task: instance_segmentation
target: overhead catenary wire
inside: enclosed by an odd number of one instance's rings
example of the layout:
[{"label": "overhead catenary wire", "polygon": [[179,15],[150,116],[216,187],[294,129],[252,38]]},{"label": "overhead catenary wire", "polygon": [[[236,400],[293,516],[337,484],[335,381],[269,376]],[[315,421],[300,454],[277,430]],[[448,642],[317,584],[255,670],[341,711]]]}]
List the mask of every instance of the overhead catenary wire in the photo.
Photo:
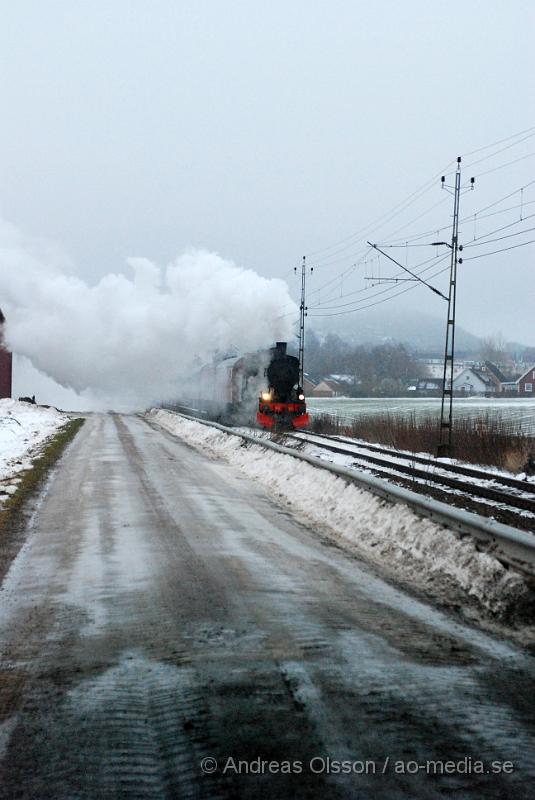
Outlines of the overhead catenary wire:
[{"label": "overhead catenary wire", "polygon": [[530,127],[514,134],[478,148],[463,154],[463,158],[466,158],[472,155],[474,155],[486,149],[497,146],[503,143],[511,140],[535,130],[535,126],[530,126]]},{"label": "overhead catenary wire", "polygon": [[480,209],[478,209],[476,213],[480,214],[490,209],[519,193],[522,189],[526,189],[535,184],[535,178],[526,183],[522,185],[524,186],[518,187],[510,192],[506,195]]},{"label": "overhead catenary wire", "polygon": [[[504,201],[518,192],[523,190],[534,184],[535,180],[533,180],[513,191],[481,209],[469,215],[461,220],[462,223],[473,219],[479,214],[481,220],[492,214],[484,215],[480,213]],[[327,282],[327,284],[334,284],[345,279],[345,274],[353,268],[347,268],[340,273],[339,273]],[[409,237],[405,237],[401,240],[400,245],[405,247],[413,241],[415,237],[412,240],[410,236]],[[447,229],[450,226],[443,226],[443,227],[431,229],[428,233],[439,233],[443,230]],[[337,259],[332,259],[330,263],[339,263],[345,261],[348,257],[348,253],[346,255]],[[392,232],[391,236],[395,234],[398,230],[405,229],[413,223],[418,218],[415,218],[401,228]],[[429,208],[431,209],[426,209],[419,217],[423,216],[434,207]],[[507,211],[504,209],[493,213],[499,214]],[[522,204],[522,206],[535,201],[528,201]],[[417,235],[421,238],[426,234],[424,233]],[[322,289],[318,290],[314,290],[313,295],[314,294]],[[363,252],[360,249],[359,255]],[[355,253],[350,255],[355,257]],[[440,205],[441,200],[436,206]],[[326,263],[323,264],[325,267]]]},{"label": "overhead catenary wire", "polygon": [[[313,290],[309,296],[313,296],[328,286],[346,278],[358,266],[364,262],[372,248],[368,247],[365,251],[361,248],[358,253],[361,257],[359,261],[342,271],[319,287]],[[428,208],[408,223],[404,227],[413,223],[432,210],[447,201],[449,198],[443,198]],[[318,264],[323,267],[333,263],[346,260],[346,258],[355,257],[353,253],[342,258]],[[313,262],[315,267],[318,265],[317,262]],[[394,233],[401,229],[397,229]]]},{"label": "overhead catenary wire", "polygon": [[[308,252],[306,257],[313,257],[331,251],[341,252],[339,248],[346,249],[342,247],[364,233],[368,235],[376,230],[371,228],[384,220],[384,224],[388,224],[386,218],[392,218],[400,213],[412,204],[430,189],[436,179],[447,172],[448,167],[456,162],[451,160],[445,167],[388,211],[377,217],[369,223],[351,234],[324,247]],[[476,164],[493,157],[506,150],[518,145],[535,134],[535,125],[517,133],[471,151],[464,157],[475,154],[507,142],[511,143],[505,147],[472,163]],[[480,173],[482,175],[505,167],[531,155],[528,155],[494,168],[486,172]]]},{"label": "overhead catenary wire", "polygon": [[469,169],[474,166],[480,163],[504,152],[510,149],[535,136],[535,129],[527,135],[517,141],[510,144],[505,147],[498,150],[481,158],[471,162],[465,165],[464,169]]},{"label": "overhead catenary wire", "polygon": [[[478,240],[487,238],[493,234],[509,228],[513,226],[535,217],[535,214],[531,214],[526,216],[493,230],[474,238],[469,244],[465,244],[464,247],[472,246],[473,242],[477,242]],[[408,239],[406,242],[395,244],[388,244],[378,243],[382,249],[396,249],[410,247],[429,247],[434,244],[431,242],[423,242],[411,243]],[[523,232],[520,231],[511,235],[519,235]],[[429,232],[434,234],[434,231]],[[438,232],[440,229],[436,229]]]},{"label": "overhead catenary wire", "polygon": [[[329,306],[325,303],[332,302],[334,298],[321,304],[309,305],[309,311],[343,308],[363,301],[355,300],[345,303],[338,303],[335,305]],[[435,263],[429,263],[430,260],[418,265],[414,269],[423,264],[426,264],[425,268],[419,271],[418,275],[424,274],[438,264],[449,258],[449,254],[447,253],[439,257],[433,257],[432,260]],[[364,298],[364,301],[384,294],[393,291],[396,287],[389,286]],[[362,294],[366,292],[371,292],[374,287],[368,286],[347,294],[343,297],[348,297],[357,294]],[[395,277],[400,276],[404,273],[401,271]]]},{"label": "overhead catenary wire", "polygon": [[453,162],[450,161],[445,167],[421,186],[389,210],[348,236],[334,242],[330,245],[310,252],[306,254],[308,258],[339,247],[345,243],[352,240],[369,231],[370,227],[375,225],[387,217],[392,218],[407,208],[424,194],[431,189],[434,183],[437,179]]},{"label": "overhead catenary wire", "polygon": [[[373,220],[370,224],[335,242],[321,249],[310,251],[307,256],[320,256],[311,260],[315,267],[322,268],[354,260],[352,264],[345,267],[312,291],[311,296],[317,298],[317,303],[308,305],[312,316],[326,315],[319,312],[343,308],[343,305],[327,305],[335,300],[370,292],[376,284],[349,292],[342,292],[342,284],[363,264],[367,263],[370,251],[362,247],[354,248],[362,234],[370,235],[383,228],[393,219],[422,198],[432,187],[433,183],[441,174],[445,174],[451,163],[388,211]],[[461,224],[477,219],[478,221],[519,208],[523,209],[535,200],[525,200],[524,191],[535,183],[535,179],[527,183],[460,220]],[[408,234],[408,229],[415,222],[427,213],[441,205],[442,199],[383,238],[387,240],[380,245],[387,247],[394,246],[405,247],[407,251],[409,246],[429,246],[424,242],[419,242],[423,237],[438,234],[451,226],[446,225],[416,234]],[[503,138],[465,154],[465,158],[493,148],[499,148],[470,163],[469,167],[491,159],[508,150],[519,145],[535,136],[535,125],[509,137]],[[520,162],[535,155],[535,151],[478,173],[475,177],[490,174]],[[475,237],[475,229],[472,243],[481,241],[482,245],[493,242],[490,236],[519,222],[519,220]],[[521,191],[521,204],[485,213],[513,196]],[[387,296],[380,302],[385,302],[391,297],[399,296],[400,292],[391,293],[396,287],[390,286],[383,291]],[[365,302],[378,294],[351,301],[347,306]],[[497,240],[523,235],[523,230],[506,237],[498,237]],[[330,289],[327,298],[320,299],[320,294],[326,289]],[[407,231],[402,238],[392,239],[399,231]],[[443,259],[436,256],[428,260],[439,264]],[[406,291],[417,287],[411,286],[402,291]],[[514,248],[503,248],[500,252]],[[336,297],[332,296],[334,292],[338,293]],[[499,147],[505,143],[506,147]],[[433,264],[425,270],[432,268]]]},{"label": "overhead catenary wire", "polygon": [[[535,183],[535,179],[514,190],[490,204],[471,213],[471,214],[461,218],[460,223],[464,223],[473,220],[474,214],[480,220],[533,204],[535,200],[529,201],[492,212],[488,214],[482,214],[487,210],[524,191]],[[382,247],[394,246],[396,243],[403,247],[407,244],[450,228],[452,225],[445,225],[438,228],[432,228],[412,236],[405,237],[378,243]]]},{"label": "overhead catenary wire", "polygon": [[[332,296],[321,302],[311,306],[311,310],[314,309],[320,309],[337,308],[341,307],[340,305],[336,306],[328,306],[327,303],[332,302],[336,298]],[[371,290],[374,286],[369,286],[362,289],[356,290],[352,292],[347,292],[342,295],[342,298],[351,296],[355,294],[363,293]],[[492,231],[481,235],[480,239],[488,238],[491,234],[500,230],[504,230],[514,224],[519,224],[520,220],[516,220],[515,222]],[[517,193],[521,189],[517,189],[513,192],[508,194],[491,204],[491,206],[496,205],[496,203],[501,202],[511,196]],[[337,275],[329,281],[324,286],[335,283],[337,281],[342,279],[341,275]],[[423,262],[420,262],[420,264],[426,264],[433,261],[437,261],[437,257],[432,257],[434,258],[427,259]],[[342,275],[346,273],[353,271],[356,265],[353,265],[352,267],[344,271]],[[472,219],[474,215],[469,215],[462,220],[464,221],[468,221]],[[441,229],[434,229],[431,231],[433,233],[445,229],[450,226],[445,226]],[[494,212],[491,214],[480,217],[485,219],[485,216],[494,216],[495,213],[502,213],[500,212]],[[406,241],[399,245],[402,247],[406,247],[407,243]],[[388,287],[388,290],[384,290],[386,291],[391,290],[396,287]],[[531,181],[527,186],[535,183],[535,181]],[[362,259],[360,263],[365,263],[365,259]],[[490,207],[489,205],[483,207],[486,209]],[[517,208],[521,206],[515,206],[512,208]],[[397,273],[397,275],[401,275],[403,273]],[[522,232],[518,232],[519,236]],[[418,266],[420,265],[416,265],[415,270]],[[426,245],[429,246],[430,242]],[[524,205],[528,205],[525,202]],[[358,302],[357,300],[352,302]]]},{"label": "overhead catenary wire", "polygon": [[529,153],[514,160],[505,163],[480,173],[478,173],[473,177],[478,178],[484,176],[513,165],[528,158],[535,156],[535,150]]},{"label": "overhead catenary wire", "polygon": [[478,237],[472,241],[464,245],[462,249],[467,249],[476,246],[482,246],[497,241],[522,235],[531,231],[535,230],[535,227],[531,227],[526,229],[492,239],[487,238],[493,234],[497,233],[534,217],[535,217],[535,213],[522,219],[503,227],[487,233]]},{"label": "overhead catenary wire", "polygon": [[366,251],[359,260],[353,263],[343,271],[327,281],[323,284],[312,291],[309,296],[312,296],[320,292],[340,279],[345,279],[357,269],[361,264],[365,263],[368,254],[371,252],[372,248],[368,247]]},{"label": "overhead catenary wire", "polygon": [[[414,289],[418,288],[418,284],[416,282],[411,286],[405,287],[399,291],[393,291],[398,287],[394,286],[388,287],[381,291],[377,292],[362,300],[357,300],[347,303],[330,306],[315,306],[310,308],[309,315],[312,317],[326,317],[343,315],[360,311],[379,305]],[[535,243],[535,238],[533,240],[493,251],[468,257],[462,259],[463,262],[507,251]],[[421,274],[449,258],[449,254],[445,254],[444,256],[436,260],[434,264],[421,271]],[[446,267],[429,276],[430,280],[446,272],[450,268]],[[367,301],[384,294],[388,295],[380,300],[370,303]],[[349,309],[348,306],[354,306]]]},{"label": "overhead catenary wire", "polygon": [[504,248],[489,252],[463,258],[463,262],[466,261],[473,260],[487,256],[494,255],[498,253],[505,252],[522,247],[535,243],[535,239],[534,239],[527,242],[521,243]]},{"label": "overhead catenary wire", "polygon": [[[327,313],[321,313],[311,314],[312,317],[326,317],[343,315],[365,310],[369,308],[377,306],[389,301],[394,298],[413,290],[417,288],[417,284],[413,284],[413,285],[406,287],[384,299],[353,309],[342,311]],[[448,271],[450,266],[448,266],[429,276],[432,279]]]},{"label": "overhead catenary wire", "polygon": [[[349,246],[331,254],[323,259],[314,260],[315,266],[322,268],[355,256],[351,253],[345,253],[342,257],[340,254]],[[391,232],[388,236],[394,236],[398,231],[407,229],[407,228],[439,206],[446,202],[449,198],[445,197],[434,203],[408,222]],[[372,227],[367,227],[362,229],[362,239],[365,237],[375,233],[391,220],[389,219],[378,226]],[[337,258],[333,258],[336,254]],[[358,249],[360,253],[361,248]]]}]

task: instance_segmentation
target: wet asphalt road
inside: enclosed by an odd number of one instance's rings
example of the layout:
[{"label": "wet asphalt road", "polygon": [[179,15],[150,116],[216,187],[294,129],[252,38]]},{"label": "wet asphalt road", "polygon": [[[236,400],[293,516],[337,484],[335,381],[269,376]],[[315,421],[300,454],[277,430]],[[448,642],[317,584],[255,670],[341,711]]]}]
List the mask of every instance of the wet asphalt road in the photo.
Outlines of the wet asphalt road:
[{"label": "wet asphalt road", "polygon": [[[256,486],[226,464],[206,457],[134,416],[94,415],[89,419],[61,463],[32,522],[27,543],[12,566],[0,594],[0,798],[130,798],[217,797],[272,798],[532,798],[535,773],[535,660],[513,647],[467,627],[381,581],[354,558],[290,517]],[[216,771],[202,773],[202,758],[217,759]],[[350,762],[351,774],[337,774],[337,762]],[[468,773],[482,761],[485,775]]]}]

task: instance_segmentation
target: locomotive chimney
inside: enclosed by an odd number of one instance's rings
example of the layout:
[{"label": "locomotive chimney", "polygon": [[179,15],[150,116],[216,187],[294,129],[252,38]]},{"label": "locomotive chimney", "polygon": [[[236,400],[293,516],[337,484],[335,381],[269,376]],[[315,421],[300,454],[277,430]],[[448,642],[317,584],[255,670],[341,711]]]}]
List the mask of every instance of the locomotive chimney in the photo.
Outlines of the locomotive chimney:
[{"label": "locomotive chimney", "polygon": [[277,358],[281,358],[285,356],[286,354],[287,343],[285,342],[276,342],[275,353],[275,357]]}]

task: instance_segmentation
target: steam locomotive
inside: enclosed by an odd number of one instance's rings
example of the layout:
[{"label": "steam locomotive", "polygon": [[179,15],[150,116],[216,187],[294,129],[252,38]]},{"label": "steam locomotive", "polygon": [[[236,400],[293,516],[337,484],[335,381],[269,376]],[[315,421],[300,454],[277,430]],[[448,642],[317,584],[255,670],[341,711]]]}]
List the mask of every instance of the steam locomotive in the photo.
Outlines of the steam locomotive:
[{"label": "steam locomotive", "polygon": [[225,357],[202,367],[190,384],[188,401],[195,403],[195,407],[226,424],[252,424],[255,420],[263,429],[277,430],[305,427],[309,422],[303,390],[299,383],[299,362],[297,358],[286,353],[287,342],[279,342],[268,350],[241,356],[235,355]]},{"label": "steam locomotive", "polygon": [[261,392],[256,417],[258,424],[267,429],[301,428],[306,426],[309,421],[303,389],[299,384],[299,359],[286,353],[287,342],[277,342],[274,348],[270,350],[271,357],[265,372],[267,380],[267,389]]}]

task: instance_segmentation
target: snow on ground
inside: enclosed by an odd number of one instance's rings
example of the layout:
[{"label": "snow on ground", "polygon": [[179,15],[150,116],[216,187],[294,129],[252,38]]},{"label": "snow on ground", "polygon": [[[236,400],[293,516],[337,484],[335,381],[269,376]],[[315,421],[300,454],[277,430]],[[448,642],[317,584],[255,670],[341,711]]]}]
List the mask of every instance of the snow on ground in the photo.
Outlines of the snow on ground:
[{"label": "snow on ground", "polygon": [[477,607],[500,617],[514,609],[528,592],[525,582],[519,574],[505,568],[493,557],[478,551],[470,537],[461,539],[449,530],[417,515],[409,508],[400,504],[391,504],[327,471],[253,444],[247,444],[241,438],[184,418],[172,412],[154,409],[148,415],[149,419],[193,446],[225,459],[251,478],[259,481],[278,501],[288,505],[312,524],[341,540],[359,555],[391,575],[444,600],[456,602],[468,597]]},{"label": "snow on ground", "polygon": [[14,491],[17,474],[30,467],[40,445],[60,427],[68,421],[67,416],[53,408],[45,408],[29,403],[4,398],[0,403],[0,494],[8,494]]}]

